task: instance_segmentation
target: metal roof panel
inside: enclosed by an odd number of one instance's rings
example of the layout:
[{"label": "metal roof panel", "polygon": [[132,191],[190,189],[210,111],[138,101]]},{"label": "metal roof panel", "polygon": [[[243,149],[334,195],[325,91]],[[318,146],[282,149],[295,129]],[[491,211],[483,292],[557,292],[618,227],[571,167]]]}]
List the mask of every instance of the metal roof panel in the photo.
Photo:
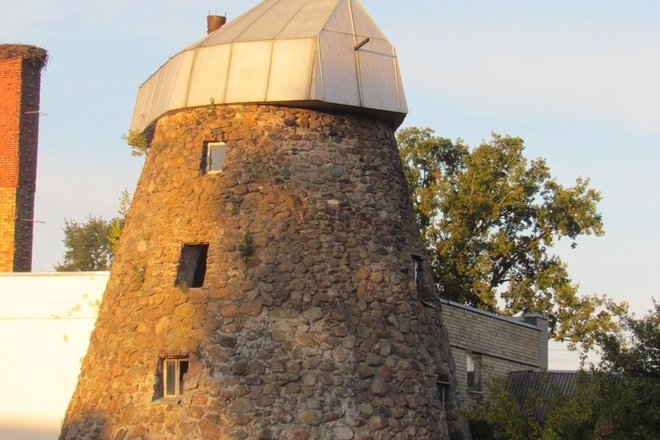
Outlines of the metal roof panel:
[{"label": "metal roof panel", "polygon": [[[140,87],[131,126],[133,130],[142,131],[162,115],[172,110],[209,104],[240,103],[295,103],[311,107],[340,107],[378,115],[397,124],[402,120],[407,109],[395,50],[357,0],[266,0],[171,58]],[[369,42],[361,47],[355,46],[368,38]]]}]

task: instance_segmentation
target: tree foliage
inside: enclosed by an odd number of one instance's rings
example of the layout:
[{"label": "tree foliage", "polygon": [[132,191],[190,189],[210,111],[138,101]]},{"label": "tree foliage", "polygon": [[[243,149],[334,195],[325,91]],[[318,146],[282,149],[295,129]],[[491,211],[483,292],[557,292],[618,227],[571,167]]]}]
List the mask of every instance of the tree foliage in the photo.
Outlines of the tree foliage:
[{"label": "tree foliage", "polygon": [[[575,393],[571,396],[556,395],[528,400],[519,405],[501,381],[493,382],[489,399],[478,403],[468,411],[475,440],[496,440],[503,439],[530,440],[583,440],[587,439],[618,440],[655,440],[660,430],[660,308],[654,303],[655,308],[646,317],[639,319],[626,315],[622,322],[625,331],[616,334],[598,333],[595,338],[602,353],[602,358],[598,365],[580,373]],[[538,408],[543,408],[544,416],[539,418]]]},{"label": "tree foliage", "polygon": [[487,386],[488,398],[477,402],[466,411],[473,440],[537,440],[541,438],[542,425],[535,415],[538,407],[543,405],[542,399],[538,398],[526,401],[523,405],[519,405],[514,395],[508,392],[506,388],[506,380],[502,378],[495,378]]},{"label": "tree foliage", "polygon": [[617,333],[600,333],[595,336],[602,353],[600,364],[600,369],[619,374],[624,374],[647,377],[654,379],[660,384],[660,305],[653,300],[653,308],[644,318],[638,319],[632,316],[625,315],[622,320],[623,326],[626,331]]},{"label": "tree foliage", "polygon": [[566,187],[556,182],[543,158],[529,161],[524,157],[524,142],[520,138],[493,134],[492,139],[472,149],[459,140],[455,142],[434,135],[432,129],[412,128],[402,129],[396,136],[419,227],[427,246],[429,260],[440,292],[446,298],[480,308],[504,314],[539,313],[549,318],[552,337],[576,344],[580,342],[586,347],[592,343],[595,331],[617,329],[615,317],[625,311],[625,305],[619,305],[604,296],[578,296],[576,285],[569,277],[565,263],[550,250],[560,239],[569,239],[573,248],[579,235],[603,235],[602,219],[596,207],[601,195],[589,185],[589,180],[578,178],[574,186]]},{"label": "tree foliage", "polygon": [[113,257],[112,247],[109,238],[112,226],[112,222],[99,217],[90,216],[85,221],[65,220],[64,235],[65,253],[62,262],[55,266],[55,271],[103,271],[109,269]]},{"label": "tree foliage", "polygon": [[65,254],[62,262],[55,265],[55,271],[102,271],[109,270],[112,260],[117,249],[130,203],[130,195],[124,188],[120,200],[119,215],[111,220],[107,220],[101,217],[89,216],[85,221],[65,220],[64,235]]}]

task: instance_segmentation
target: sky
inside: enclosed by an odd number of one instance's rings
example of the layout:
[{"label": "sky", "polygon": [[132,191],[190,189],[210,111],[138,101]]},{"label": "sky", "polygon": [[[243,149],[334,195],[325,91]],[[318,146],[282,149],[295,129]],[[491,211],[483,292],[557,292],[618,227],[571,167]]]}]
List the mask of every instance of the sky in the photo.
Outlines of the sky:
[{"label": "sky", "polygon": [[[545,157],[555,178],[570,187],[578,176],[587,177],[604,198],[599,206],[604,219],[606,236],[580,238],[576,250],[560,244],[555,250],[568,264],[569,272],[584,294],[602,293],[631,304],[631,310],[639,314],[649,309],[660,284],[660,190],[660,3],[656,0],[516,0],[409,0],[361,0],[373,18],[396,47],[410,112],[403,126],[431,126],[439,136],[463,139],[472,146],[490,138],[492,132],[523,137],[528,158]],[[138,86],[171,56],[205,35],[207,13],[227,14],[229,21],[257,4],[258,0],[226,0],[219,2],[192,0],[110,0],[0,0],[0,43],[27,43],[48,49],[50,60],[42,75],[40,134],[33,271],[51,271],[63,254],[63,229],[65,219],[84,220],[89,214],[110,218],[116,215],[122,190],[134,191],[143,160],[132,156],[121,135],[127,132]]]}]

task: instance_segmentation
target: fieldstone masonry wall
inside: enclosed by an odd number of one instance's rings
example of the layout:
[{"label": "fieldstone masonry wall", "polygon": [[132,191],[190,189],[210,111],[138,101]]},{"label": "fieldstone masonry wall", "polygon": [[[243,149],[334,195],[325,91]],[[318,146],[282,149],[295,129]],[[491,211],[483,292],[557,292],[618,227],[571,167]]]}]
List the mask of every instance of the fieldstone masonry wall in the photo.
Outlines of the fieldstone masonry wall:
[{"label": "fieldstone masonry wall", "polygon": [[[148,155],[133,201],[79,381],[64,422],[61,439],[298,439],[435,439],[468,438],[461,419],[446,413],[439,399],[435,380],[452,374],[449,345],[438,311],[419,302],[410,256],[423,254],[391,127],[373,118],[282,107],[247,105],[187,109],[162,117],[156,124]],[[190,362],[184,381],[186,389],[178,402],[154,400],[159,358],[168,355],[187,355]],[[182,245],[209,243],[204,287],[174,286]],[[221,174],[200,173],[203,145],[209,141],[225,141],[229,149]],[[247,231],[254,235],[254,252],[244,262],[238,249]],[[432,289],[429,280],[425,280],[426,296]]]}]

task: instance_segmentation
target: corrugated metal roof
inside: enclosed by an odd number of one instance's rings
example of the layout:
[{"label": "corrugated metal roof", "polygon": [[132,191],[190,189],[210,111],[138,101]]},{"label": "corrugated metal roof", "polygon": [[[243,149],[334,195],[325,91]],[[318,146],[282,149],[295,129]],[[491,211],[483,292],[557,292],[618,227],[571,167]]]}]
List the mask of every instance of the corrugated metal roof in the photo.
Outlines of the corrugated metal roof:
[{"label": "corrugated metal roof", "polygon": [[558,396],[571,396],[575,391],[577,384],[578,372],[574,371],[550,371],[546,372],[530,371],[515,371],[509,373],[506,390],[513,395],[520,406],[530,405],[535,406],[533,414],[539,421],[544,418],[548,410],[547,401]]},{"label": "corrugated metal roof", "polygon": [[[347,107],[369,111],[398,125],[408,113],[395,50],[361,5],[358,0],[266,0],[247,12],[171,58],[140,87],[131,124],[133,130],[142,131],[164,113],[177,109],[214,104],[249,103],[288,103],[310,107]],[[368,38],[369,42],[356,51],[355,46]]]},{"label": "corrugated metal roof", "polygon": [[528,371],[516,371],[509,373],[508,379],[507,390],[522,401],[531,393],[536,393],[538,396],[546,398],[551,397],[558,392],[565,396],[569,396],[575,391],[577,375],[578,373],[574,371],[550,371],[546,372]]}]

